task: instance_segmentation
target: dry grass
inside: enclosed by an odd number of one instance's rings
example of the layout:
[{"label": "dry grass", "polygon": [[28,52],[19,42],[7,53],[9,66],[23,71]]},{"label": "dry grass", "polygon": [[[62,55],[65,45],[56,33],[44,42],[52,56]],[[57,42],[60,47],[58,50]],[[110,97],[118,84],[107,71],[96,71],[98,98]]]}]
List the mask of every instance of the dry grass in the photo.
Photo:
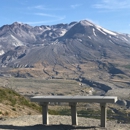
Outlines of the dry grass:
[{"label": "dry grass", "polygon": [[35,114],[40,112],[41,111],[41,107],[36,104],[31,102],[27,99],[11,89],[7,88],[0,87],[0,115],[3,116],[14,116],[26,114]]},{"label": "dry grass", "polygon": [[[23,95],[54,95],[78,95],[82,93],[84,93],[90,90],[90,87],[85,85],[83,88],[83,86],[81,87],[77,81],[73,80],[56,79],[51,79],[47,80],[39,78],[5,78],[1,78],[0,81],[3,81],[3,86],[10,88],[14,90]],[[84,89],[85,91],[85,92],[83,91]]]}]

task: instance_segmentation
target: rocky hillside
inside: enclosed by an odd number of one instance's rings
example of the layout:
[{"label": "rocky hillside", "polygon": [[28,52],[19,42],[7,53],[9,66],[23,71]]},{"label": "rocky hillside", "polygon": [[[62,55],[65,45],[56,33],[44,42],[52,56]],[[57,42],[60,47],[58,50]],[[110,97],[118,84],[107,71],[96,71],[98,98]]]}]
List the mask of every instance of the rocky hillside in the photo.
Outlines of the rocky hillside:
[{"label": "rocky hillside", "polygon": [[130,35],[126,34],[122,34],[115,32],[107,30],[86,20],[78,22],[73,22],[69,24],[61,24],[49,26],[45,26],[45,25],[33,27],[29,25],[25,24],[18,23],[16,22],[11,25],[5,25],[0,28],[0,56],[1,54],[0,61],[1,67],[25,68],[30,67],[34,67],[36,63],[41,63],[44,67],[49,64],[50,65],[58,65],[63,66],[66,64],[80,64],[92,60],[100,61],[106,59],[129,59],[130,55]]}]

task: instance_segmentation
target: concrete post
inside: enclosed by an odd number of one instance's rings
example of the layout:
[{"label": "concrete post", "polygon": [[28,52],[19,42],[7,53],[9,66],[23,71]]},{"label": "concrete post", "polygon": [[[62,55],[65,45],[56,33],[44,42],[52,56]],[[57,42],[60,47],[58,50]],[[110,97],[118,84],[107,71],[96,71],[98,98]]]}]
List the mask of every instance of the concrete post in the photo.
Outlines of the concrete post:
[{"label": "concrete post", "polygon": [[106,123],[107,115],[106,103],[100,103],[101,111],[101,127],[106,127]]},{"label": "concrete post", "polygon": [[42,107],[42,118],[43,124],[49,124],[48,113],[48,102],[43,102],[45,103],[40,103],[40,104]]},{"label": "concrete post", "polygon": [[77,103],[75,102],[73,103],[69,103],[69,105],[71,108],[71,113],[72,125],[78,125],[77,113],[76,106]]}]

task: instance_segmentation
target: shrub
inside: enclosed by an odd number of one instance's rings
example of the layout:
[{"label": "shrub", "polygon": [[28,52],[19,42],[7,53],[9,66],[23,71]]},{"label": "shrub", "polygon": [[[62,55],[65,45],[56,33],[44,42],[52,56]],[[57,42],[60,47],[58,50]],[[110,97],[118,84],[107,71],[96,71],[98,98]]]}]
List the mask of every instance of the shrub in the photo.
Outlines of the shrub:
[{"label": "shrub", "polygon": [[12,108],[13,111],[16,111],[16,108]]},{"label": "shrub", "polygon": [[10,114],[6,111],[4,114],[6,116]]}]

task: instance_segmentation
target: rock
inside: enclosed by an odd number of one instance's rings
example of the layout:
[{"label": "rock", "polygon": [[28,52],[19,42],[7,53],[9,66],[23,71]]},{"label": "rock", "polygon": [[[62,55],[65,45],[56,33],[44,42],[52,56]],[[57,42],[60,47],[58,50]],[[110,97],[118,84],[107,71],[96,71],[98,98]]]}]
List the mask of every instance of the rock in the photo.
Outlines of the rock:
[{"label": "rock", "polygon": [[116,102],[118,105],[125,106],[127,105],[127,102],[124,100],[119,100]]}]

